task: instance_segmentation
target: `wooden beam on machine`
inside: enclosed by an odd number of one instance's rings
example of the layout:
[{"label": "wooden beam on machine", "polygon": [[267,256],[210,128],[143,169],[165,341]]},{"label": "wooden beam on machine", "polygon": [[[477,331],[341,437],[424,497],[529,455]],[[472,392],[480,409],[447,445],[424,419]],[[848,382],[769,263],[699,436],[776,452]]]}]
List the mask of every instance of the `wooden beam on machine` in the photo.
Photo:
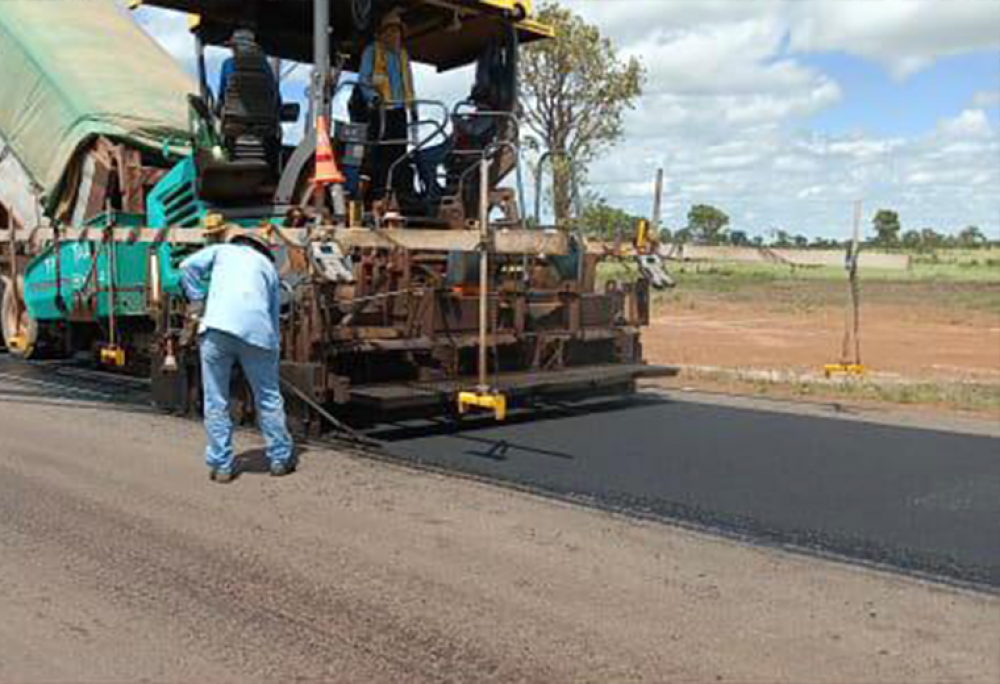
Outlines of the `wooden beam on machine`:
[{"label": "wooden beam on machine", "polygon": [[[381,230],[332,228],[325,229],[285,228],[272,227],[248,229],[230,228],[225,231],[206,234],[201,228],[118,228],[60,228],[59,237],[61,241],[91,241],[112,240],[116,242],[191,245],[216,243],[224,240],[227,234],[234,232],[258,234],[275,243],[296,247],[304,247],[310,242],[334,241],[344,250],[361,249],[376,249],[436,252],[477,252],[480,241],[479,231],[451,230],[393,229]],[[569,239],[565,233],[544,231],[506,230],[497,232],[493,239],[492,251],[497,254],[512,255],[564,255],[569,253]],[[50,227],[15,230],[14,241],[42,244],[55,240],[55,230]],[[8,231],[0,229],[0,242],[12,239]]]}]

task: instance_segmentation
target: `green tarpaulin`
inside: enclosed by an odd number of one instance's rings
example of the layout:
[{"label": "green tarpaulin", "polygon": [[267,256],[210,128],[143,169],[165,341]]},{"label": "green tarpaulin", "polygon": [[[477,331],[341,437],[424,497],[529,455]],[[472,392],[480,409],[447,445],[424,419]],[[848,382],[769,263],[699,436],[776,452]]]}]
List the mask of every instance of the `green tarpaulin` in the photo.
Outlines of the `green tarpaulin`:
[{"label": "green tarpaulin", "polygon": [[143,32],[114,0],[1,0],[0,5],[0,133],[46,195],[57,189],[74,154],[93,137],[101,135],[147,149],[160,150],[165,145],[185,146],[187,130],[187,93],[196,92],[195,84],[154,40]]}]

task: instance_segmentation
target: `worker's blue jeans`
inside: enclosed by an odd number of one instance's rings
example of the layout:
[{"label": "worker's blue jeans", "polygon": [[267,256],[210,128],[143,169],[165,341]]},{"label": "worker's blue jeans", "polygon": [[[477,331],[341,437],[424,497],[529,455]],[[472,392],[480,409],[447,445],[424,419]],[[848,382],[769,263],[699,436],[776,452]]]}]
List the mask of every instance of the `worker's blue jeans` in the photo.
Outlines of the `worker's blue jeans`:
[{"label": "worker's blue jeans", "polygon": [[233,426],[229,410],[230,384],[233,367],[238,362],[252,389],[259,424],[265,438],[267,456],[272,463],[288,461],[292,456],[293,445],[286,423],[284,404],[279,385],[279,356],[277,351],[254,346],[233,335],[209,328],[200,338],[200,348],[204,406],[204,420],[207,437],[206,460],[209,468],[231,472],[234,466],[234,457],[232,439]]}]

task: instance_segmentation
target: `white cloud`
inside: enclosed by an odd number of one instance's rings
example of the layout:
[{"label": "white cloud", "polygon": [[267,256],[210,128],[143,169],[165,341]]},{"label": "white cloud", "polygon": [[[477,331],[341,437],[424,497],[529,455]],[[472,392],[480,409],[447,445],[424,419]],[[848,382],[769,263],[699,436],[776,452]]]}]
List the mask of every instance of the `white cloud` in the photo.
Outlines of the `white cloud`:
[{"label": "white cloud", "polygon": [[721,205],[742,229],[762,233],[775,226],[806,234],[849,233],[852,202],[862,196],[871,207],[896,207],[906,223],[953,229],[971,222],[1000,230],[1000,146],[984,109],[995,101],[991,90],[977,95],[969,110],[940,122],[936,130],[912,137],[874,137],[862,134],[823,138],[807,133],[808,117],[839,102],[844,96],[838,83],[802,62],[801,57],[814,51],[840,51],[878,62],[896,78],[903,78],[945,56],[1000,46],[1000,2],[989,0],[844,0],[708,2],[649,0],[575,0],[567,4],[601,26],[628,54],[640,54],[650,73],[648,93],[640,107],[628,118],[627,139],[596,165],[590,176],[597,191],[635,211],[648,211],[655,168],[665,166],[668,178],[667,225],[683,225],[688,205],[705,200]]},{"label": "white cloud", "polygon": [[996,108],[1000,107],[1000,90],[983,90],[975,93],[972,100],[972,106],[980,108]]},{"label": "white cloud", "polygon": [[138,23],[146,32],[155,37],[160,44],[165,49],[190,72],[194,72],[195,45],[194,40],[189,30],[186,15],[178,12],[171,12],[141,7],[131,14]]},{"label": "white cloud", "polygon": [[895,76],[902,78],[922,69],[938,58],[970,51],[1000,48],[1000,3],[993,0],[812,0],[791,4],[790,48],[798,52],[841,51],[873,59],[887,67]]},{"label": "white cloud", "polygon": [[944,136],[957,139],[970,138],[988,138],[992,136],[993,131],[985,111],[981,109],[966,109],[954,118],[944,120],[939,123],[939,129]]}]

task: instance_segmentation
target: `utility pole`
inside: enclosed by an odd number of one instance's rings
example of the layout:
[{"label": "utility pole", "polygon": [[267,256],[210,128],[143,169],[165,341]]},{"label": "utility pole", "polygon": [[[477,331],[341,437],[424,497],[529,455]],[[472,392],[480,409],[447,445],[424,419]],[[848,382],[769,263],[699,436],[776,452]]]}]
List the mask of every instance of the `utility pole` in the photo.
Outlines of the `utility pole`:
[{"label": "utility pole", "polygon": [[[858,269],[859,255],[861,244],[861,224],[863,204],[859,199],[855,204],[853,233],[850,245],[845,256],[845,266],[848,276],[848,285],[849,295],[848,304],[845,308],[845,326],[842,341],[840,363],[830,364],[824,367],[825,374],[828,378],[836,374],[841,374],[859,376],[864,375],[865,371],[861,356],[860,327],[860,289]],[[853,360],[851,353],[853,345]]]},{"label": "utility pole", "polygon": [[862,201],[858,200],[855,205],[854,227],[851,251],[847,265],[849,278],[850,300],[850,326],[845,331],[845,336],[843,348],[843,358],[847,358],[851,339],[853,336],[854,350],[854,365],[860,368],[862,366],[860,340],[860,288],[858,278],[858,265],[860,245],[860,228],[862,216]]},{"label": "utility pole", "polygon": [[664,170],[661,166],[657,171],[654,195],[654,200],[652,220],[652,230],[654,235],[658,238],[661,230],[662,208],[662,200],[664,180]]}]

